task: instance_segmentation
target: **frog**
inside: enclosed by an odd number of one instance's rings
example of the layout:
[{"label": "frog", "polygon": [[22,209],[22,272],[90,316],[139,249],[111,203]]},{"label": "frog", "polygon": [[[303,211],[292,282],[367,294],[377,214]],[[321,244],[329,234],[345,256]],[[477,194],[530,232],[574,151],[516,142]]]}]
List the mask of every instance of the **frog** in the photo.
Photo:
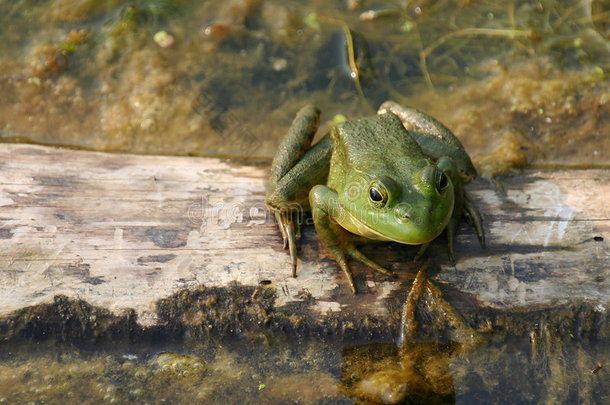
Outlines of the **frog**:
[{"label": "frog", "polygon": [[311,145],[320,123],[320,109],[313,105],[306,105],[298,112],[277,151],[272,162],[265,203],[276,219],[282,236],[284,248],[289,250],[292,263],[292,277],[297,275],[298,251],[304,214],[310,211],[319,240],[342,270],[354,294],[358,292],[348,260],[355,260],[384,275],[392,277],[394,273],[370,259],[355,246],[368,241],[395,242],[408,245],[422,245],[416,257],[421,257],[432,240],[445,231],[447,236],[447,250],[450,262],[454,262],[454,236],[460,220],[467,216],[474,227],[481,246],[485,246],[482,218],[474,203],[465,191],[463,186],[476,179],[477,171],[459,139],[439,121],[419,110],[386,100],[379,108],[376,115],[347,119],[334,126],[316,143]]}]

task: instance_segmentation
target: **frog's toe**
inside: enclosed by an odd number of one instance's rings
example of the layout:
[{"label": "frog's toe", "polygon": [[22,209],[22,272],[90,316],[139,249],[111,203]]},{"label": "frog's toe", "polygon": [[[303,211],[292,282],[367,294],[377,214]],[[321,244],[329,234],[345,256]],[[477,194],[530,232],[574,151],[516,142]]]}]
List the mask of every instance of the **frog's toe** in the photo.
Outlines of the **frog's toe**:
[{"label": "frog's toe", "polygon": [[285,250],[288,246],[288,239],[286,234],[285,223],[282,215],[279,211],[275,213],[276,221],[277,223],[281,233],[283,242],[283,247]]},{"label": "frog's toe", "polygon": [[346,259],[344,255],[340,255],[342,256],[336,258],[337,262],[341,268],[345,275],[347,279],[351,289],[354,294],[357,294],[357,289],[351,270],[348,265]]},{"label": "frog's toe", "polygon": [[296,277],[297,273],[297,264],[298,260],[297,249],[297,245],[295,235],[295,231],[294,226],[292,223],[288,232],[289,236],[289,240],[288,245],[291,259],[292,263],[292,277]]},{"label": "frog's toe", "polygon": [[348,249],[349,256],[353,259],[359,261],[372,269],[385,275],[393,277],[394,273],[386,269],[370,259],[357,249],[354,247]]},{"label": "frog's toe", "polygon": [[464,208],[471,220],[477,234],[478,239],[482,248],[485,248],[486,244],[482,217],[480,213],[477,208],[471,200],[468,194],[464,193]]},{"label": "frog's toe", "polygon": [[355,259],[381,273],[390,276],[395,276],[392,272],[379,265],[368,258],[352,245],[346,245],[342,249],[336,248],[331,250],[335,259],[343,271],[354,294],[357,294],[357,290],[353,275],[349,266],[347,263],[347,258]]},{"label": "frog's toe", "polygon": [[423,294],[425,289],[426,279],[425,273],[431,260],[429,258],[420,268],[414,280],[406,301],[403,308],[403,312],[401,318],[401,328],[397,343],[399,347],[403,347],[403,345],[410,343],[415,336],[418,328],[418,323],[416,317],[417,304]]},{"label": "frog's toe", "polygon": [[295,224],[290,213],[280,213],[276,212],[276,218],[282,235],[283,241],[284,249],[288,248],[290,253],[292,264],[292,276],[296,278],[298,257],[297,252],[297,234],[300,230],[300,226],[295,229]]}]

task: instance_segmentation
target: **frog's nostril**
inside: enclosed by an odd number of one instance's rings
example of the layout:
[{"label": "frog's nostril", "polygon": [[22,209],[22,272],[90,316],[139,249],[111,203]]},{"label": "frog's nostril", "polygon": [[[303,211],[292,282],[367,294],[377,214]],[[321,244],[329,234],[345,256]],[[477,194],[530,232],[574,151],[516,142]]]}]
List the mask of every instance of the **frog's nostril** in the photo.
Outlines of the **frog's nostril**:
[{"label": "frog's nostril", "polygon": [[399,217],[399,221],[402,223],[406,223],[410,221],[410,216],[407,214],[403,214]]},{"label": "frog's nostril", "polygon": [[398,217],[401,222],[407,222],[411,220],[410,215],[411,208],[408,204],[404,203],[402,203],[397,206],[395,211],[397,219]]}]

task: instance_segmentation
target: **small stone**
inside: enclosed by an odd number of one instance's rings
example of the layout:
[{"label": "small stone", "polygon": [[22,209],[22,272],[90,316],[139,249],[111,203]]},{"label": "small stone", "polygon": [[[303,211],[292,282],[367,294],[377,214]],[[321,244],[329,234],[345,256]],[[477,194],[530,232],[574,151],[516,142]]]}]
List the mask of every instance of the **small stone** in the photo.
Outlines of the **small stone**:
[{"label": "small stone", "polygon": [[276,71],[282,71],[286,69],[287,65],[287,60],[283,58],[274,58],[272,61],[273,70]]},{"label": "small stone", "polygon": [[157,44],[158,45],[163,48],[170,48],[174,43],[174,37],[166,31],[163,30],[156,33],[153,38],[154,40]]}]

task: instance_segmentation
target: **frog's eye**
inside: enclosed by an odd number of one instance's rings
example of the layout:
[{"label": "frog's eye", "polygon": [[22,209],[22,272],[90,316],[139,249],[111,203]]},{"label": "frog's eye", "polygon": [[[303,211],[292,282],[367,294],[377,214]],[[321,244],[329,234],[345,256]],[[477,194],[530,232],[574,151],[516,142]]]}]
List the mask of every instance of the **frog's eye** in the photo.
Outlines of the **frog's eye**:
[{"label": "frog's eye", "polygon": [[373,205],[377,207],[382,207],[386,204],[388,197],[387,192],[381,185],[377,183],[373,183],[369,189],[369,198]]},{"label": "frog's eye", "polygon": [[383,200],[383,197],[379,191],[375,188],[371,188],[369,192],[369,195],[372,201],[377,202],[379,202]]},{"label": "frog's eye", "polygon": [[441,192],[447,188],[448,184],[448,179],[447,175],[443,172],[439,170],[437,170],[435,176],[437,190]]}]

